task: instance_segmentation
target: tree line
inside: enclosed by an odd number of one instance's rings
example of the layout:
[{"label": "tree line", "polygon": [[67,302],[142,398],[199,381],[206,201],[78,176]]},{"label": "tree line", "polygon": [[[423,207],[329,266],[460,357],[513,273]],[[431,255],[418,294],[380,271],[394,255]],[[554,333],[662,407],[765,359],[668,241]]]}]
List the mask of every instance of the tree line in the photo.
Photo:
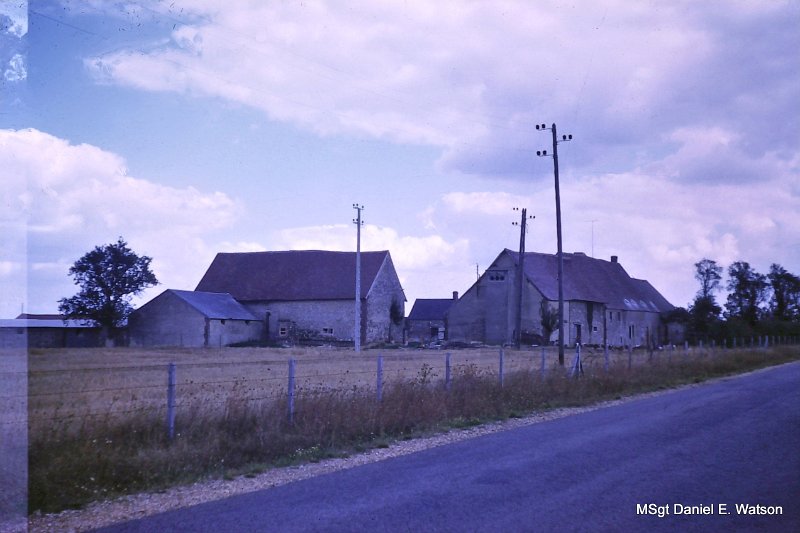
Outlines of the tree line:
[{"label": "tree line", "polygon": [[688,340],[693,341],[757,335],[800,335],[800,278],[777,263],[771,264],[768,274],[759,273],[747,261],[736,261],[727,268],[727,278],[724,288],[728,291],[724,307],[719,304],[716,297],[723,287],[723,267],[713,260],[705,258],[696,263],[694,276],[701,286],[687,309],[678,308],[669,314],[668,319],[686,324]]}]

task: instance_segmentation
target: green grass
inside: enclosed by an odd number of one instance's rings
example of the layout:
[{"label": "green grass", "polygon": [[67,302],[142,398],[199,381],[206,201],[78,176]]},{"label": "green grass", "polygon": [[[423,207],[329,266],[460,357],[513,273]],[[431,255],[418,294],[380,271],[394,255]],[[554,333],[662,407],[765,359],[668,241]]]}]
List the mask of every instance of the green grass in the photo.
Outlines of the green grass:
[{"label": "green grass", "polygon": [[586,374],[578,379],[568,377],[565,369],[550,370],[543,379],[538,371],[520,370],[506,374],[502,388],[495,374],[473,364],[455,366],[449,391],[427,364],[412,378],[398,378],[384,385],[383,402],[377,403],[374,390],[365,386],[330,388],[315,387],[299,389],[295,401],[296,410],[293,423],[288,422],[286,396],[260,400],[234,392],[226,397],[221,410],[217,399],[207,410],[202,397],[196,397],[191,405],[181,405],[176,422],[177,434],[171,442],[165,436],[164,413],[156,410],[134,411],[129,416],[87,417],[77,427],[73,422],[32,430],[29,436],[29,511],[53,512],[82,506],[91,501],[142,491],[153,491],[206,478],[230,479],[239,475],[254,476],[272,467],[311,462],[390,445],[393,441],[446,430],[472,427],[486,421],[520,417],[532,412],[562,407],[586,405],[648,391],[659,390],[800,359],[798,347],[779,347],[766,350],[725,350],[711,354],[661,355],[628,368],[626,358],[618,358],[606,374],[601,363],[586,364]]}]

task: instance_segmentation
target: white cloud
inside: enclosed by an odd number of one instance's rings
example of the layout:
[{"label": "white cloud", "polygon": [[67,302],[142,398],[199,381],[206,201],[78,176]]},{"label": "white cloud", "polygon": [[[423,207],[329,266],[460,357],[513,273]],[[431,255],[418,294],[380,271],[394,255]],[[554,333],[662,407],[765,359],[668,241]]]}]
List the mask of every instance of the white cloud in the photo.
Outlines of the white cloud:
[{"label": "white cloud", "polygon": [[75,290],[66,274],[70,265],[92,247],[115,241],[118,236],[123,236],[137,253],[154,257],[153,270],[165,286],[175,288],[193,288],[214,255],[216,246],[208,243],[219,230],[228,228],[236,221],[241,205],[222,192],[202,192],[192,187],[174,188],[127,175],[124,161],[120,156],[87,144],[73,145],[67,141],[37,130],[19,130],[0,130],[0,167],[4,184],[2,199],[7,215],[26,221],[27,226],[17,228],[28,233],[30,284],[51,298],[50,307],[43,311],[53,311],[58,298],[69,295]]},{"label": "white cloud", "polygon": [[24,58],[21,54],[16,54],[8,61],[8,67],[4,73],[4,78],[8,81],[13,82],[24,81],[27,77],[27,71]]},{"label": "white cloud", "polygon": [[21,271],[22,265],[16,262],[10,261],[0,261],[0,278],[5,277],[11,276],[15,272]]},{"label": "white cloud", "polygon": [[27,33],[28,27],[27,1],[21,0],[15,1],[3,2],[0,6],[0,22],[5,16],[8,21],[2,31],[17,38],[21,38]]},{"label": "white cloud", "polygon": [[504,192],[471,192],[469,193],[459,192],[446,193],[442,198],[442,204],[454,213],[462,214],[466,213],[490,215],[503,215],[508,216],[514,207],[524,207],[527,203],[527,199],[523,197]]},{"label": "white cloud", "polygon": [[[294,123],[321,134],[354,134],[443,147],[442,168],[483,175],[531,175],[537,169],[533,152],[548,139],[537,136],[532,124],[556,119],[577,136],[572,164],[584,169],[613,166],[616,170],[632,170],[631,161],[670,160],[663,157],[683,131],[737,131],[739,138],[721,153],[716,150],[720,139],[703,138],[686,141],[671,170],[684,179],[744,180],[768,169],[757,163],[768,148],[783,162],[797,153],[798,124],[783,119],[800,97],[800,59],[791,51],[796,43],[798,6],[791,3],[728,2],[723,15],[716,4],[690,2],[656,6],[611,0],[579,6],[559,1],[464,2],[452,0],[433,3],[367,2],[350,4],[347,9],[329,2],[286,3],[191,1],[149,5],[145,8],[175,26],[167,43],[121,50],[86,59],[86,67],[100,80],[153,91],[168,91],[226,99],[259,109],[275,120]],[[687,167],[680,165],[694,154],[703,161]]]}]

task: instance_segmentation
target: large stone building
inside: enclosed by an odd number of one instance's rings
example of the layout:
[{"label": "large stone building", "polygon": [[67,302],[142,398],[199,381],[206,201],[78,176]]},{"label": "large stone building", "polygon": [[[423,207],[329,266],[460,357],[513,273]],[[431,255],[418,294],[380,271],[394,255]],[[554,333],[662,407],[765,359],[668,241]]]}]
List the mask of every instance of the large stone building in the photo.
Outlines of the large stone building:
[{"label": "large stone building", "polygon": [[[631,346],[667,342],[667,330],[661,318],[662,314],[675,308],[646,280],[631,278],[613,255],[609,261],[588,257],[582,253],[564,253],[563,257],[564,265],[564,321],[565,343],[601,344],[607,341],[610,345]],[[515,342],[518,302],[519,253],[506,249],[495,260],[482,276],[450,309],[447,316],[449,338],[453,340],[479,341],[491,344]],[[523,263],[524,269],[521,322],[523,337],[534,338],[543,334],[542,319],[543,307],[557,313],[558,302],[557,255],[526,252]],[[555,332],[544,343],[557,338]]]},{"label": "large stone building", "polygon": [[129,317],[128,324],[129,341],[131,346],[172,346],[195,347],[218,347],[258,339],[263,331],[263,323],[228,294],[168,289],[133,312]]},{"label": "large stone building", "polygon": [[[218,253],[197,287],[196,291],[227,293],[251,312],[263,325],[259,340],[272,341],[312,339],[353,342],[355,337],[355,288],[356,253],[312,250],[242,253]],[[405,295],[388,251],[361,252],[361,273],[360,334],[362,343],[371,343],[402,340]]]}]

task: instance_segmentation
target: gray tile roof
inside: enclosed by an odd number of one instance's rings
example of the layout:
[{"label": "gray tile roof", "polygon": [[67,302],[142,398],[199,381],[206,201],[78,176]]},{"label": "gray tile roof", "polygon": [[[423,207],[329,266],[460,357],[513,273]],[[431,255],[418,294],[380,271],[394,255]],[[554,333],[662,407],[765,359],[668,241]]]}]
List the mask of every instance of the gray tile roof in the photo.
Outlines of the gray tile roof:
[{"label": "gray tile roof", "polygon": [[184,301],[192,307],[208,318],[217,319],[244,320],[257,320],[256,317],[230,295],[226,293],[220,293],[189,291],[169,289],[164,293],[170,293]]},{"label": "gray tile roof", "polygon": [[[638,311],[665,312],[674,308],[649,282],[630,277],[619,263],[589,257],[581,253],[564,253],[564,300],[577,300],[604,303],[610,308],[615,309]],[[530,252],[525,254],[524,268],[526,276],[548,300],[554,301],[558,300],[557,263],[557,255]],[[519,253],[507,249],[502,252],[508,254],[517,265]]]},{"label": "gray tile roof", "polygon": [[426,321],[437,320],[444,320],[446,313],[456,300],[451,298],[449,299],[416,299],[408,316],[408,320],[422,320]]},{"label": "gray tile roof", "polygon": [[[218,253],[198,285],[196,291],[219,292],[229,293],[238,301],[282,301],[355,299],[355,276],[356,252],[343,252],[310,250],[237,253]],[[385,260],[390,259],[388,251],[361,252],[361,296],[365,298]]]}]

